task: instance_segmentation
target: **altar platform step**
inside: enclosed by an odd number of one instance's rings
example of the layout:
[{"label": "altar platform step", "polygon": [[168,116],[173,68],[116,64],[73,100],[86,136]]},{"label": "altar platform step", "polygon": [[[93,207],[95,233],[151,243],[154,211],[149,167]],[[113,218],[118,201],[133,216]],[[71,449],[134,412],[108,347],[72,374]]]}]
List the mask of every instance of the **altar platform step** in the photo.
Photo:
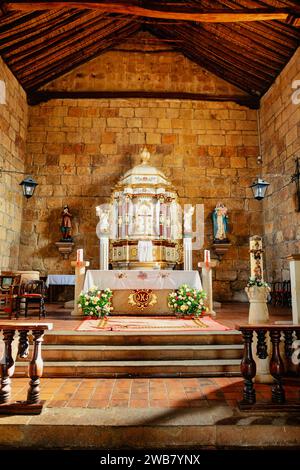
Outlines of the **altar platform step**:
[{"label": "altar platform step", "polygon": [[[46,332],[42,352],[44,363],[44,371],[43,376],[48,377],[174,377],[239,375],[243,347],[240,333],[235,330],[202,332],[150,332],[98,332],[56,331]],[[27,364],[21,361],[17,363],[16,376],[27,376]]]},{"label": "altar platform step", "polygon": [[[161,360],[118,361],[62,361],[60,362],[44,361],[44,368],[43,377],[95,377],[99,378],[103,377],[107,378],[112,377],[182,377],[227,376],[240,375],[240,359],[204,359],[202,360]],[[24,363],[17,363],[15,374],[16,377],[23,377],[27,376],[28,365]]]},{"label": "altar platform step", "polygon": [[56,330],[54,331],[49,331],[45,334],[44,345],[98,345],[121,346],[144,345],[191,345],[195,344],[212,345],[217,344],[221,345],[232,344],[242,344],[242,338],[241,333],[235,330],[221,331],[173,332],[125,332],[115,332],[107,331],[93,332],[71,331],[62,331]]},{"label": "altar platform step", "polygon": [[125,346],[115,346],[99,345],[95,346],[71,345],[44,345],[43,350],[43,360],[48,361],[128,361],[159,360],[190,360],[213,359],[240,359],[242,354],[243,349],[243,345],[183,345],[163,345],[147,346],[143,345]]}]

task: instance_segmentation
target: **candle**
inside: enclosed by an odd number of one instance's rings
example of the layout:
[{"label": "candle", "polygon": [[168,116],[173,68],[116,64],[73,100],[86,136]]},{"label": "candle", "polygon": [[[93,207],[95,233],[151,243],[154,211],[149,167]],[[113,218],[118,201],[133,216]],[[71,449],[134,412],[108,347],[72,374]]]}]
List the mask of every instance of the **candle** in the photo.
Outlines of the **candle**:
[{"label": "candle", "polygon": [[83,249],[78,249],[77,252],[77,263],[83,262]]},{"label": "candle", "polygon": [[204,261],[207,269],[208,267],[209,269],[210,261],[210,251],[208,250],[204,250]]}]

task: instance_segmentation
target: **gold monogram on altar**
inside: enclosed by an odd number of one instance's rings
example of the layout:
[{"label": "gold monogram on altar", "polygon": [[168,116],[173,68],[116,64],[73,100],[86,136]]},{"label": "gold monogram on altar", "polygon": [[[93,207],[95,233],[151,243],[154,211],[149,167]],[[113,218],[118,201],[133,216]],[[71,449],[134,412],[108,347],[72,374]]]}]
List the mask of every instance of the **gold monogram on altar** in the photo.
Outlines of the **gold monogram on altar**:
[{"label": "gold monogram on altar", "polygon": [[151,307],[157,303],[157,296],[153,293],[151,289],[136,289],[129,295],[128,299],[128,303],[131,305],[143,310],[145,308]]}]

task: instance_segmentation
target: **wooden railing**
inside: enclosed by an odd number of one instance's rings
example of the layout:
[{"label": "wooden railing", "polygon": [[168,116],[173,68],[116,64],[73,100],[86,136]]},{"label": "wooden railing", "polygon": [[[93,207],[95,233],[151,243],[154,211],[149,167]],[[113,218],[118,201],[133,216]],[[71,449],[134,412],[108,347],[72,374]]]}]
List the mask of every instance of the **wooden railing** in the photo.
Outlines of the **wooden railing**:
[{"label": "wooden railing", "polygon": [[[266,359],[268,356],[268,349],[266,339],[267,332],[269,334],[272,347],[272,352],[270,360],[270,373],[274,380],[271,389],[271,393],[272,399],[271,404],[276,405],[282,405],[286,403],[285,392],[282,381],[286,373],[284,362],[281,356],[280,349],[281,337],[284,341],[284,352],[288,367],[292,365],[297,369],[296,374],[300,375],[300,346],[293,342],[300,338],[300,326],[292,325],[248,325],[236,325],[236,329],[242,332],[244,344],[244,351],[241,363],[241,373],[244,379],[243,399],[239,404],[241,409],[246,409],[256,404],[256,394],[253,382],[256,375],[256,364],[252,352],[253,333],[256,332],[257,336],[257,344],[256,353],[259,359]],[[297,349],[295,351],[292,345],[296,345]]]},{"label": "wooden railing", "polygon": [[[45,330],[51,330],[53,325],[50,323],[40,323],[12,321],[0,322],[0,329],[3,333],[4,349],[4,354],[1,366],[0,399],[0,414],[40,414],[43,404],[40,400],[40,380],[43,370],[43,363],[41,349]],[[27,401],[11,403],[11,377],[14,375],[15,363],[12,352],[12,345],[16,331],[19,332],[18,339],[18,349],[17,356],[21,358],[28,358],[29,350],[29,333],[31,333],[33,341],[33,350],[31,359],[28,369],[28,375],[30,379],[27,397]]]}]

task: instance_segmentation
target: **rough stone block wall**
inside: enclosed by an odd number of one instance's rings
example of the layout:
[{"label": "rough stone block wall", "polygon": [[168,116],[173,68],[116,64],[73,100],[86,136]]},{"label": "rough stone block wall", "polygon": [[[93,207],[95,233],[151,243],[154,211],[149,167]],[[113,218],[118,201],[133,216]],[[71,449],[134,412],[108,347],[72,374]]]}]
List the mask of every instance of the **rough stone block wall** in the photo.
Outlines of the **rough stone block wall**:
[{"label": "rough stone block wall", "polygon": [[[0,80],[4,81],[6,92],[6,102],[0,105],[0,166],[5,170],[9,170],[24,171],[26,135],[28,122],[28,109],[25,92],[4,63],[0,57]],[[8,270],[18,268],[19,247],[23,200],[22,190],[19,184],[25,176],[21,174],[2,173],[0,180],[0,270]]]},{"label": "rough stone block wall", "polygon": [[300,104],[293,103],[292,95],[295,90],[291,87],[295,80],[300,80],[300,47],[291,60],[276,80],[272,87],[262,99],[260,112],[263,161],[263,175],[270,184],[267,195],[263,202],[264,214],[265,240],[267,273],[268,281],[281,281],[289,278],[289,266],[285,258],[290,254],[300,252],[300,214],[296,194],[296,184],[291,182],[291,175],[295,173],[295,158],[300,156]]},{"label": "rough stone block wall", "polygon": [[[224,300],[234,298],[234,293],[243,289],[249,274],[248,249],[248,239],[250,235],[262,233],[261,204],[253,200],[249,187],[257,173],[257,131],[256,112],[229,102],[223,103],[188,101],[130,99],[126,100],[55,100],[30,108],[30,118],[27,148],[27,168],[37,177],[39,184],[35,196],[24,207],[23,215],[21,264],[23,269],[38,269],[44,273],[71,273],[70,261],[62,259],[54,244],[60,237],[59,228],[63,204],[68,204],[73,214],[73,232],[76,248],[84,247],[85,258],[90,259],[92,268],[98,268],[99,252],[95,228],[98,221],[95,212],[96,205],[109,201],[113,186],[130,167],[139,162],[138,155],[142,146],[146,144],[153,155],[152,163],[163,171],[178,189],[181,203],[205,204],[205,247],[209,248],[212,241],[211,213],[217,202],[222,201],[228,208],[232,246],[223,259],[216,273],[215,286],[217,297]],[[194,251],[194,267],[200,259],[200,251]]]}]

